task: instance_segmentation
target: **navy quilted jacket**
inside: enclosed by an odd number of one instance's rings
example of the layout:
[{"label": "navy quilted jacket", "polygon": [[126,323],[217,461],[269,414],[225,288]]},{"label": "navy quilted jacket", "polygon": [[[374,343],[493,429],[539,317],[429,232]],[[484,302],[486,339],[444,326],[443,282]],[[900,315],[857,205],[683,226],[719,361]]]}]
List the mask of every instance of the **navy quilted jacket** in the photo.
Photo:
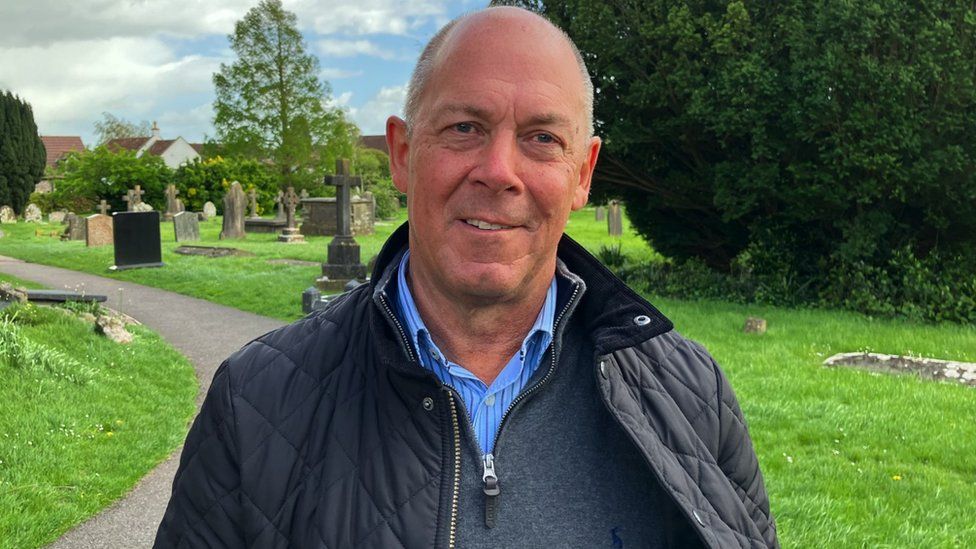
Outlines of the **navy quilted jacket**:
[{"label": "navy quilted jacket", "polygon": [[[326,309],[251,342],[221,364],[201,410],[188,435],[166,513],[157,534],[155,547],[281,547],[320,548],[361,547],[450,547],[454,545],[460,442],[458,407],[433,376],[413,362],[382,285],[382,275],[407,241],[406,225],[392,236],[378,259],[372,285],[363,285],[339,298]],[[586,282],[587,288],[572,316],[586,323],[597,353],[592,359],[605,403],[644,456],[645,462],[709,547],[776,547],[776,533],[757,460],[735,397],[716,363],[701,347],[679,336],[665,317],[621,282],[573,241],[564,236],[558,253],[568,268]]]}]

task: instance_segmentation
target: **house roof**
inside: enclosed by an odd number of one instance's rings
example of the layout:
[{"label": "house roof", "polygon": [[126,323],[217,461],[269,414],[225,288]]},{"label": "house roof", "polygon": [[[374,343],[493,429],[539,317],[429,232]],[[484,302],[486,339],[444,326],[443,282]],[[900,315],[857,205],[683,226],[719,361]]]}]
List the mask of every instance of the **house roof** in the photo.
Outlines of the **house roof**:
[{"label": "house roof", "polygon": [[146,141],[150,139],[150,137],[131,137],[129,138],[117,138],[109,141],[104,145],[111,151],[116,152],[122,150],[127,150],[136,151],[144,145]]},{"label": "house roof", "polygon": [[385,135],[365,135],[359,137],[359,145],[364,147],[382,151],[383,152],[388,155],[389,151],[387,144]]},{"label": "house roof", "polygon": [[153,155],[160,156],[173,144],[175,140],[164,140],[160,139],[153,143],[148,150],[149,153]]},{"label": "house roof", "polygon": [[84,144],[79,136],[40,136],[46,150],[46,165],[53,167],[58,160],[68,152],[84,150]]}]

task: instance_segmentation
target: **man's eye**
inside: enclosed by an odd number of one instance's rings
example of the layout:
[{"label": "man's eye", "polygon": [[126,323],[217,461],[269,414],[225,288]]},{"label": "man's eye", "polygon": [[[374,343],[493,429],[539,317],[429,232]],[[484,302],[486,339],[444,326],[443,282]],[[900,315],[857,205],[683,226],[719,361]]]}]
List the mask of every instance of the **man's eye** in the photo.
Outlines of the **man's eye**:
[{"label": "man's eye", "polygon": [[536,134],[533,138],[537,143],[546,144],[551,144],[556,143],[555,137],[550,134],[546,133]]},{"label": "man's eye", "polygon": [[466,134],[474,132],[475,129],[473,124],[464,122],[455,124],[454,128],[457,132]]}]

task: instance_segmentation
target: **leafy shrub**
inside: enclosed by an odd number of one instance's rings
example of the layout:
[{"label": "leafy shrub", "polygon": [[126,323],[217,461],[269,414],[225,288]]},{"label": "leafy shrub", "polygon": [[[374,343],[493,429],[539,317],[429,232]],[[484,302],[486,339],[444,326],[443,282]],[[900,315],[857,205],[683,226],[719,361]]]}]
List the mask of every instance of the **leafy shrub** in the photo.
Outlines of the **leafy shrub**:
[{"label": "leafy shrub", "polygon": [[201,211],[205,202],[210,201],[216,206],[218,213],[222,213],[223,198],[233,181],[239,181],[245,193],[253,188],[257,191],[258,214],[273,211],[275,206],[274,199],[278,191],[277,178],[271,167],[256,160],[237,157],[226,158],[221,156],[217,156],[203,160],[199,159],[183,165],[176,170],[172,181],[180,192],[179,197],[188,211]]},{"label": "leafy shrub", "polygon": [[401,206],[401,198],[402,194],[393,184],[389,168],[389,159],[386,154],[379,150],[360,147],[356,151],[353,166],[355,173],[362,178],[365,190],[372,192],[376,202],[376,218],[381,219],[387,219],[395,217]]},{"label": "leafy shrub", "polygon": [[127,205],[123,199],[129,190],[139,185],[144,192],[142,200],[157,209],[165,209],[164,188],[172,176],[172,171],[165,164],[161,157],[147,154],[137,158],[135,152],[125,150],[114,152],[102,146],[92,150],[69,153],[59,164],[54,174],[62,178],[57,181],[51,200],[54,208],[64,208],[77,213],[91,212],[101,199],[105,199],[113,211],[126,211]]}]

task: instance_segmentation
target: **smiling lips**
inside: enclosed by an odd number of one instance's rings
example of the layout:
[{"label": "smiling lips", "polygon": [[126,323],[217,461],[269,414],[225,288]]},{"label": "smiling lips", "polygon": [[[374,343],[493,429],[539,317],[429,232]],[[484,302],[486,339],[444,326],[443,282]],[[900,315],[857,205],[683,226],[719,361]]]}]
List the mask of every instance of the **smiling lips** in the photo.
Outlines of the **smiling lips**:
[{"label": "smiling lips", "polygon": [[514,228],[511,226],[499,225],[476,219],[465,219],[464,221],[468,224],[483,230],[490,230],[492,231],[505,229],[509,229]]}]

